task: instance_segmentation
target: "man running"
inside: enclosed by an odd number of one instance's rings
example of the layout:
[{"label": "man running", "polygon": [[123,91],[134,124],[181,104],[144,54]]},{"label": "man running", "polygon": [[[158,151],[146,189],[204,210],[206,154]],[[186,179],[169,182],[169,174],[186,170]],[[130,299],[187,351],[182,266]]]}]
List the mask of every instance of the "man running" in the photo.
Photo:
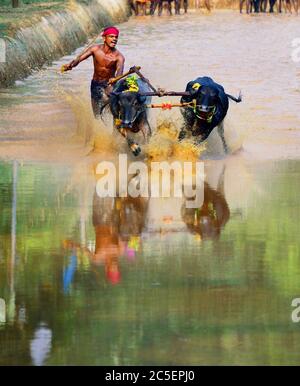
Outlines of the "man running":
[{"label": "man running", "polygon": [[65,71],[71,70],[81,62],[92,56],[94,61],[94,74],[91,83],[91,99],[93,111],[96,118],[100,118],[100,112],[101,108],[106,101],[112,89],[112,87],[108,85],[114,78],[123,74],[125,59],[123,55],[116,49],[119,35],[119,30],[115,27],[106,27],[102,33],[103,43],[91,47],[83,54],[68,64],[63,67]]}]

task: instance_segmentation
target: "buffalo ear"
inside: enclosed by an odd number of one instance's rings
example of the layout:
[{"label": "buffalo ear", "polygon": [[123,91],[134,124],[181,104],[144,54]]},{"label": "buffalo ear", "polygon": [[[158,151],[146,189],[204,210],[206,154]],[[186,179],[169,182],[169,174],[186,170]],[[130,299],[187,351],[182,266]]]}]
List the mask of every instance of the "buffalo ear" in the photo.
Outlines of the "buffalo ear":
[{"label": "buffalo ear", "polygon": [[195,81],[192,81],[188,83],[186,90],[187,91],[192,95],[196,95],[199,91],[201,87],[201,84],[199,82]]},{"label": "buffalo ear", "polygon": [[201,87],[201,85],[199,82],[195,81],[190,81],[187,85],[185,91],[189,93],[191,95],[189,96],[185,96],[180,99],[184,102],[189,102],[193,100],[199,91]]}]

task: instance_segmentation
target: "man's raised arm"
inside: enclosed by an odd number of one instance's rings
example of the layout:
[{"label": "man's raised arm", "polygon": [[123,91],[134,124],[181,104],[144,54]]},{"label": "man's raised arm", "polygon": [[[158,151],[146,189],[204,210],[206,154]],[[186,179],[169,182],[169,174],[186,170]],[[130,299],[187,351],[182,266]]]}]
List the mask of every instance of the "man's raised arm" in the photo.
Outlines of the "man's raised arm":
[{"label": "man's raised arm", "polygon": [[85,60],[91,56],[93,55],[95,47],[90,47],[88,50],[78,57],[72,61],[68,64],[64,65],[64,71],[68,71],[73,69],[75,67],[81,62]]}]

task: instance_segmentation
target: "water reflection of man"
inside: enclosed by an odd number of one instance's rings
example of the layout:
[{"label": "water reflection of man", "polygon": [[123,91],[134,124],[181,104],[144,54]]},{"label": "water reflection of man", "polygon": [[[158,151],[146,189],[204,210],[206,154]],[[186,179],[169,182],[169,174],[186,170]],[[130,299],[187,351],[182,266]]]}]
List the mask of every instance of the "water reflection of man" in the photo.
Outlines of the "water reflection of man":
[{"label": "water reflection of man", "polygon": [[119,256],[123,254],[124,247],[118,231],[118,211],[116,207],[114,198],[99,198],[95,193],[93,204],[93,222],[95,233],[95,253],[91,255],[91,262],[95,265],[100,265],[104,264],[106,277],[113,284],[119,284],[121,277],[119,266]]},{"label": "water reflection of man", "polygon": [[95,240],[96,238],[95,252],[90,259],[94,265],[104,264],[107,279],[113,284],[119,283],[121,279],[119,260],[120,256],[126,256],[129,261],[135,258],[135,253],[140,249],[140,236],[144,226],[147,204],[146,200],[140,197],[136,198],[127,197],[123,198],[109,198],[111,197],[101,198],[95,192],[93,203],[93,223],[95,231]]},{"label": "water reflection of man", "polygon": [[[123,198],[99,197],[95,191],[93,202],[93,224],[95,232],[95,251],[77,243],[69,240],[65,240],[64,247],[72,250],[72,256],[78,255],[78,250],[84,255],[89,257],[91,265],[95,267],[104,265],[106,278],[112,284],[118,284],[121,280],[120,266],[119,261],[120,257],[124,257],[129,261],[135,260],[136,254],[141,249],[141,234],[144,227],[148,203],[147,199],[139,197],[136,198],[128,197]],[[70,284],[72,280],[68,280],[68,288]],[[75,273],[72,270],[72,279]]]}]

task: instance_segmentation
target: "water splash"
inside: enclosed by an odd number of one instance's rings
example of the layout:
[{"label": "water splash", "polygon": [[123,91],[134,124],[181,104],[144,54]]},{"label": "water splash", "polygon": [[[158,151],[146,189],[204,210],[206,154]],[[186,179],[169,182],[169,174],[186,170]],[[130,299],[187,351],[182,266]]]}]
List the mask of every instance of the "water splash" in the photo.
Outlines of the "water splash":
[{"label": "water splash", "polygon": [[165,120],[158,124],[157,129],[146,148],[146,153],[150,161],[160,161],[170,159],[176,159],[180,161],[196,161],[200,156],[205,149],[205,145],[195,145],[193,141],[189,139],[185,140],[181,142],[178,142],[178,135],[179,131],[177,127],[174,122]]}]

